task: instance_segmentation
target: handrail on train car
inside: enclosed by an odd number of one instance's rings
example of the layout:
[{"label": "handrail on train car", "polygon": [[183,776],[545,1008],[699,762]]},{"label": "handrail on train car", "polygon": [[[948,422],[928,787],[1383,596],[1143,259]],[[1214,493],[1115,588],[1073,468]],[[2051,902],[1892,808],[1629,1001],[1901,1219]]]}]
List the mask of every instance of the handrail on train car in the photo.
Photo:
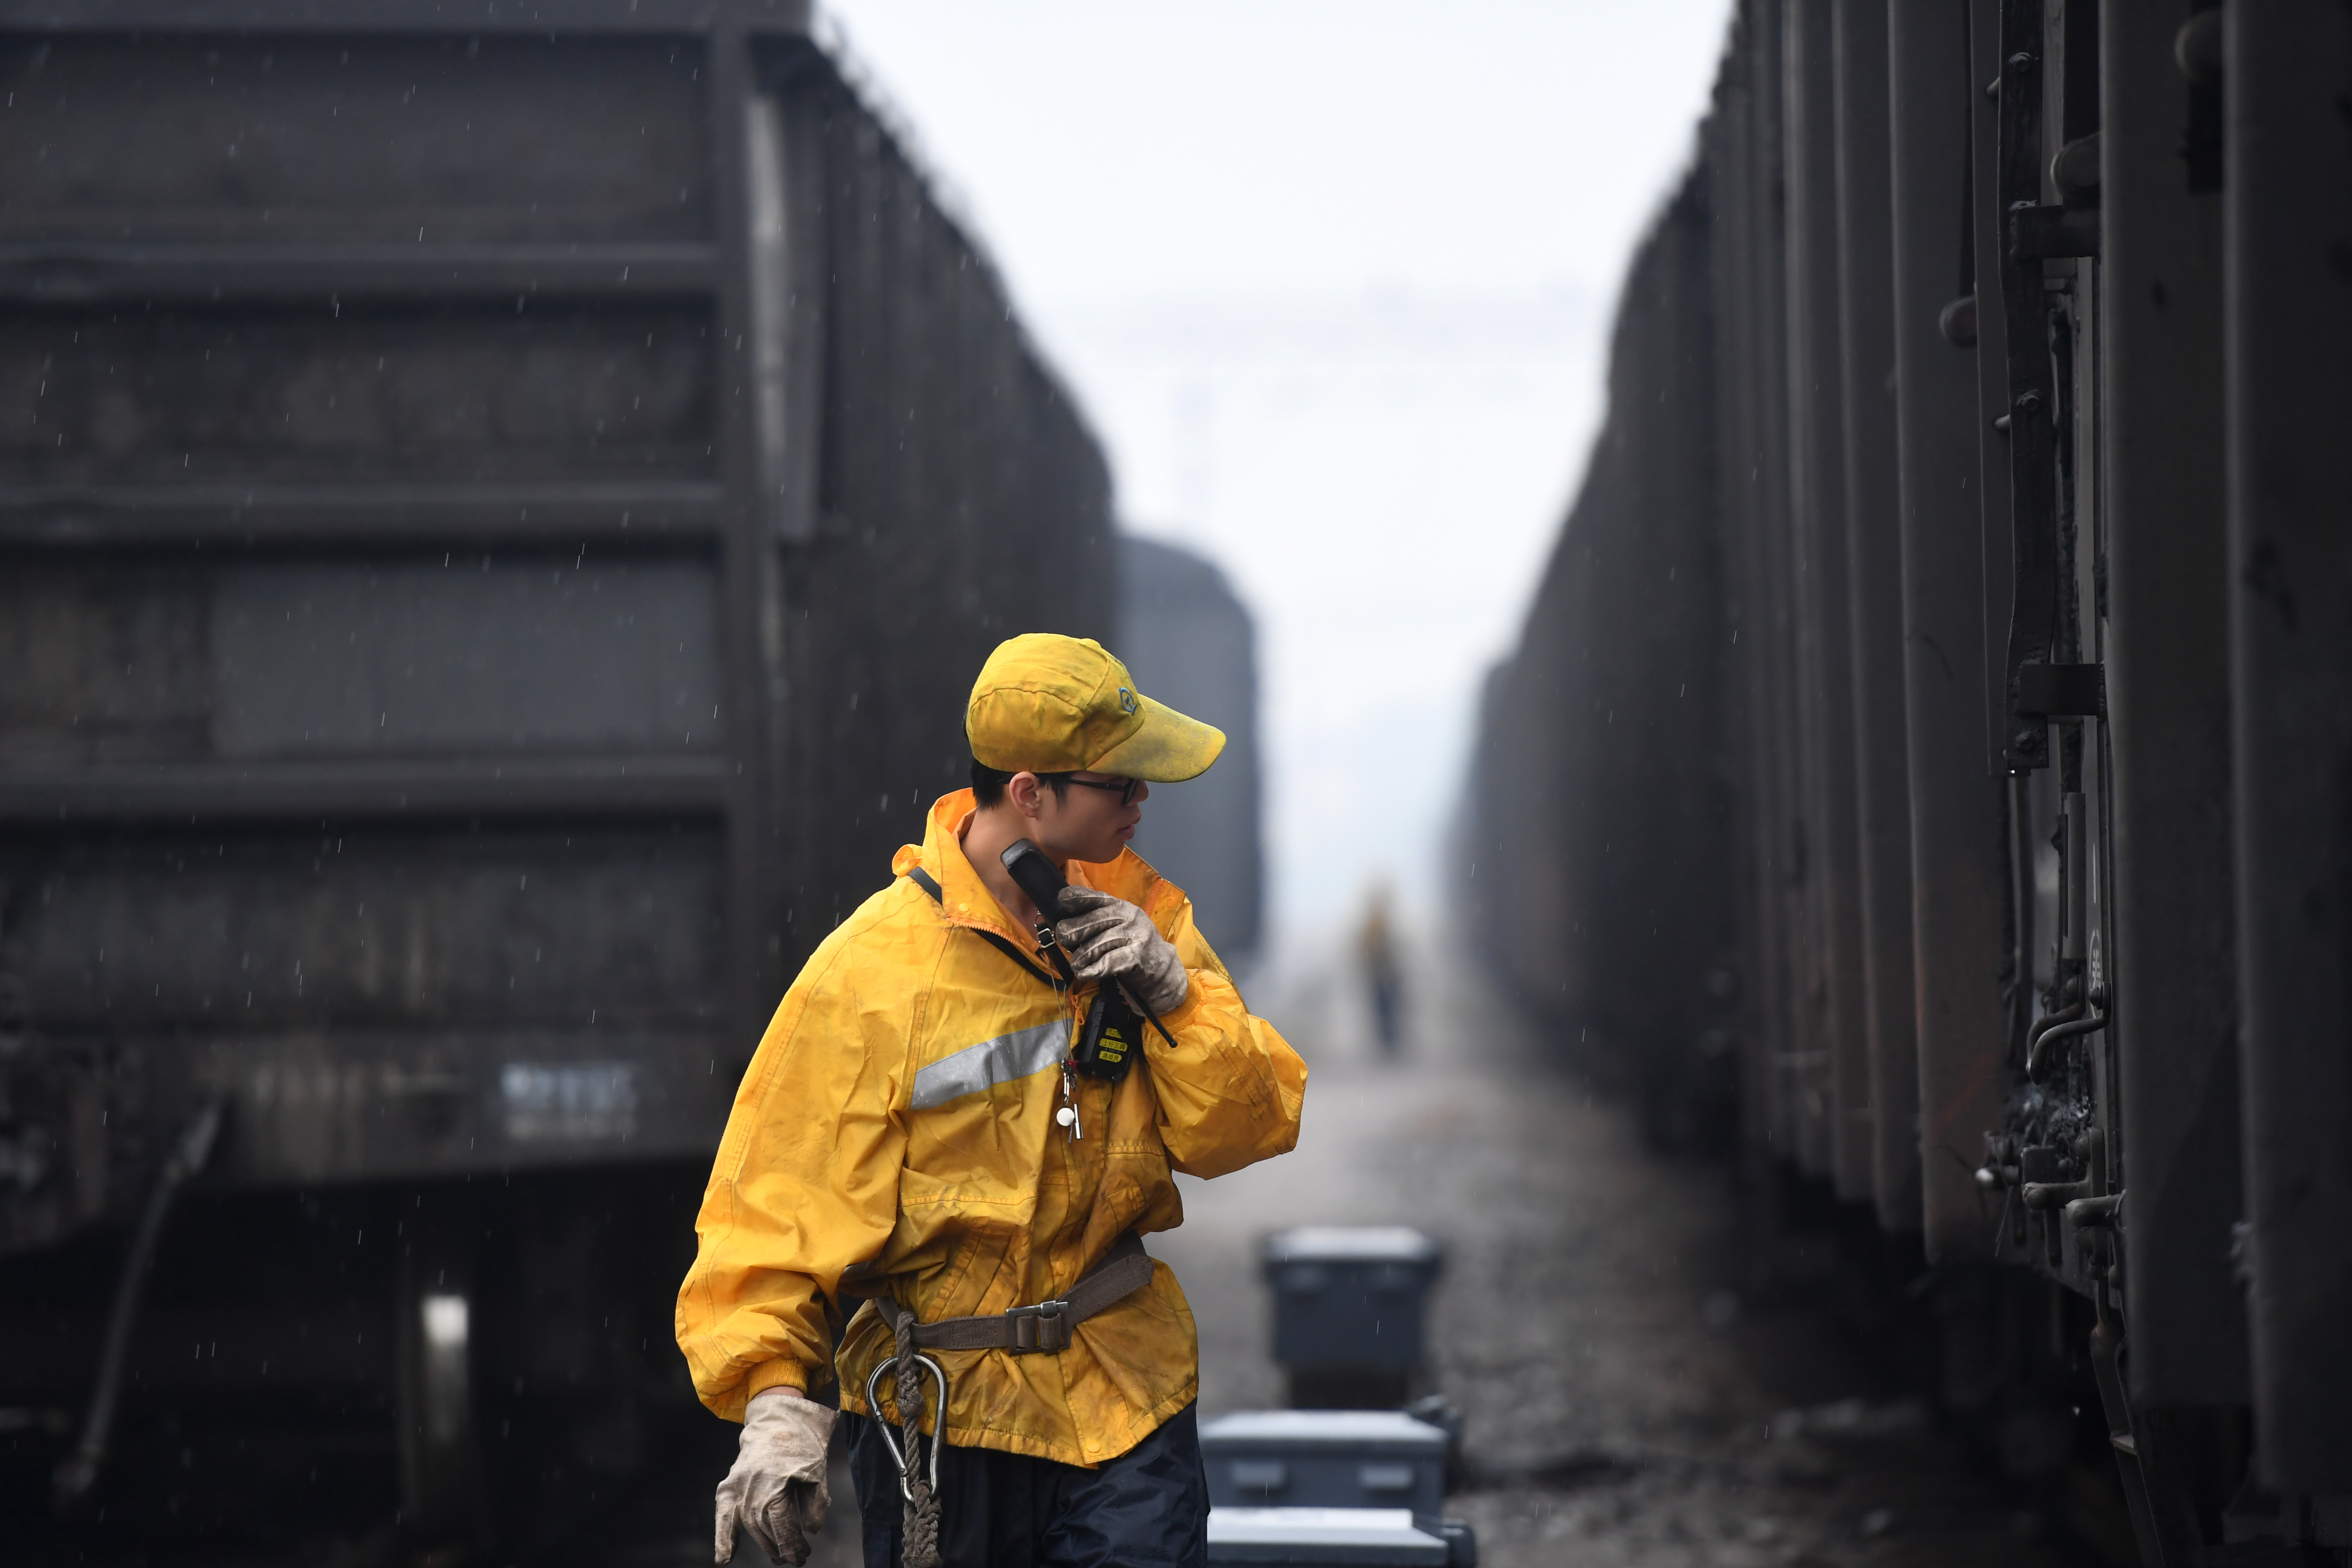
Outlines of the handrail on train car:
[{"label": "handrail on train car", "polygon": [[157,1179],[123,1264],[111,1301],[100,1366],[80,1435],[70,1453],[58,1466],[53,1477],[54,1502],[60,1512],[71,1509],[90,1494],[106,1460],[114,1415],[120,1403],[131,1331],[163,1226],[178,1191],[207,1166],[224,1120],[226,1099],[216,1096],[206,1100],[188,1121]]}]

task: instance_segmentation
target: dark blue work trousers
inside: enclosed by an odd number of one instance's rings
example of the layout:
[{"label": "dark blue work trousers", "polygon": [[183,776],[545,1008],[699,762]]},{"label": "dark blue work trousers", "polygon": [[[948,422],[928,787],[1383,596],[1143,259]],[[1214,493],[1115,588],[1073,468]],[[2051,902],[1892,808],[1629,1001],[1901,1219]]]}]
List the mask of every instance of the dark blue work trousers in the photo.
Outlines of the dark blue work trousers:
[{"label": "dark blue work trousers", "polygon": [[[950,1445],[940,1455],[940,1547],[945,1568],[1204,1568],[1209,1501],[1194,1408],[1189,1405],[1127,1453],[1091,1470],[1046,1459]],[[860,1516],[866,1568],[898,1568],[904,1505],[898,1468],[875,1422],[845,1412],[843,1416]]]}]

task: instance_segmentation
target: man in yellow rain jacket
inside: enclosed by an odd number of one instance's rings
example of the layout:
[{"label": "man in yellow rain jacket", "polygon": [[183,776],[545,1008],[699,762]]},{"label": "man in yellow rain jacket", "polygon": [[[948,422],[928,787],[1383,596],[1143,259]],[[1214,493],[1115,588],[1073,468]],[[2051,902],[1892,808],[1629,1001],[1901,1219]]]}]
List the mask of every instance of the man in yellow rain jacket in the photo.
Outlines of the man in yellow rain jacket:
[{"label": "man in yellow rain jacket", "polygon": [[[704,1403],[744,1426],[737,1463],[718,1493],[717,1559],[729,1562],[739,1523],[779,1562],[802,1563],[825,1511],[824,1452],[835,1413],[819,1400],[838,1378],[868,1564],[1196,1564],[1203,1562],[1207,1500],[1193,1416],[1198,1355],[1193,1321],[1171,1269],[1143,1255],[1139,1237],[1181,1223],[1171,1170],[1212,1178],[1295,1146],[1305,1066],[1273,1027],[1252,1015],[1195,924],[1190,900],[1129,848],[1150,783],[1192,778],[1216,759],[1223,735],[1142,696],[1121,663],[1092,641],[1034,634],[1002,644],[980,673],[966,716],[974,784],[933,805],[923,843],[898,852],[893,879],[821,943],[782,1000],[741,1083],[698,1220],[699,1254],[678,1295],[677,1334]],[[1072,1071],[1072,1047],[1096,993],[1111,981],[1154,1016],[1130,1069],[1116,1079]],[[890,1372],[867,1407],[868,1377],[904,1347],[944,1371],[944,1447],[903,1470],[896,1450],[904,1390],[927,1433],[938,1380]],[[1067,876],[1056,953],[1038,944],[1038,911],[1001,858],[1026,837]]]}]

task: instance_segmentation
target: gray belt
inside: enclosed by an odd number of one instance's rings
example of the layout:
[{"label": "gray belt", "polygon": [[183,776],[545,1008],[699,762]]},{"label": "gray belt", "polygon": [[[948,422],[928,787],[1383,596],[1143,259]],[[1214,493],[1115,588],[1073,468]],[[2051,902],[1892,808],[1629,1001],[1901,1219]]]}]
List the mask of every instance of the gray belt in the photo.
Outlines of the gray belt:
[{"label": "gray belt", "polygon": [[[1131,1231],[1121,1236],[1094,1269],[1080,1279],[1062,1299],[1015,1308],[1001,1313],[951,1318],[913,1326],[913,1344],[918,1350],[1004,1350],[1015,1354],[1060,1352],[1070,1344],[1075,1325],[1100,1312],[1145,1286],[1153,1275],[1153,1264],[1138,1236]],[[876,1309],[895,1331],[898,1317],[909,1311],[889,1296],[875,1297]]]}]

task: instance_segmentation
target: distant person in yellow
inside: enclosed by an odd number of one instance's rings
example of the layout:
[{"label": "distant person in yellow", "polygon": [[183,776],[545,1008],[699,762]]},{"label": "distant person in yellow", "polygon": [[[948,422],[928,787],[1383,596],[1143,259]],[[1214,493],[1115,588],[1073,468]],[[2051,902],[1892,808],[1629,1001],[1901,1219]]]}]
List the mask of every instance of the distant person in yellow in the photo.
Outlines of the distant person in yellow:
[{"label": "distant person in yellow", "polygon": [[1366,913],[1358,933],[1358,952],[1374,1025],[1376,1040],[1383,1055],[1395,1056],[1402,1046],[1402,975],[1391,911],[1391,894],[1386,882],[1374,883],[1368,899]]},{"label": "distant person in yellow", "polygon": [[[1211,1178],[1292,1149],[1297,1137],[1306,1068],[1273,1026],[1252,1016],[1196,925],[1189,899],[1128,848],[1153,783],[1196,777],[1223,750],[1223,733],[1143,697],[1122,664],[1092,641],[1031,634],[1003,643],[983,666],[967,709],[973,784],[933,805],[923,842],[898,851],[891,881],[824,941],[784,996],[741,1083],[698,1220],[698,1256],[677,1297],[677,1334],[704,1403],[744,1426],[736,1464],[718,1490],[716,1559],[729,1563],[739,1524],[779,1563],[802,1563],[826,1512],[825,1451],[835,1412],[821,1400],[837,1374],[868,1568],[1203,1564],[1208,1502],[1193,1411],[1198,1373],[1194,1322],[1171,1271],[1145,1255],[1139,1237],[1181,1223],[1172,1170]],[[1072,1070],[1073,1044],[1097,991],[1113,981],[1150,1017],[1129,1070],[1115,1079]],[[1023,838],[1045,851],[1070,884],[1050,948],[1036,936],[1041,915],[1001,858]],[[946,1446],[914,1440],[940,1395]]]}]

